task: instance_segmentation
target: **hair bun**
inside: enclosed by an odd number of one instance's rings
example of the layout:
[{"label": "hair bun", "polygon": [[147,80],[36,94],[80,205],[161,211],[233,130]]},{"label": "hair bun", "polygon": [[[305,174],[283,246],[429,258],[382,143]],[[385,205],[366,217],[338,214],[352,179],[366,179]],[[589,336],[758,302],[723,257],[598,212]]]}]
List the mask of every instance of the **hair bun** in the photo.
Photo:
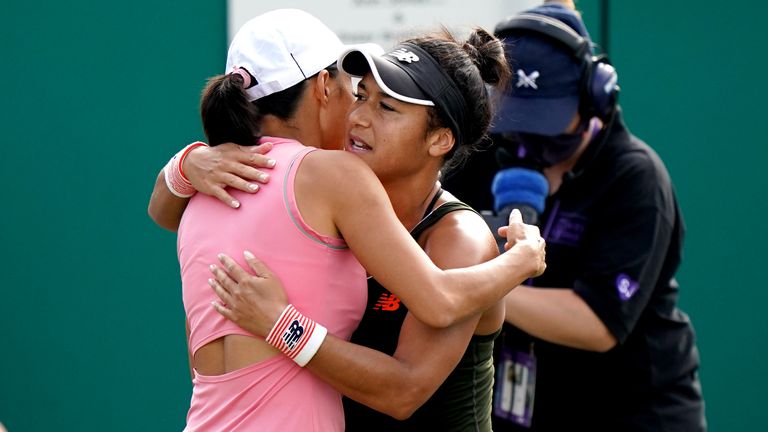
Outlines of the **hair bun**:
[{"label": "hair bun", "polygon": [[479,27],[474,29],[463,46],[464,49],[479,69],[481,76],[486,83],[495,84],[506,81],[508,78],[509,72],[504,51],[503,43],[497,38],[485,30]]}]

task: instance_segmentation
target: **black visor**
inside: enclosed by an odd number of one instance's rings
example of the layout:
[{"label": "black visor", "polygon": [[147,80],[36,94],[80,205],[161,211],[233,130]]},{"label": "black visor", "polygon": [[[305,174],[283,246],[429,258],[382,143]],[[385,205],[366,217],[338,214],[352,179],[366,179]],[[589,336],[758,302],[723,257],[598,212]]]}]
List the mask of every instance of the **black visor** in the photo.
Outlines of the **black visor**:
[{"label": "black visor", "polygon": [[361,77],[370,72],[381,89],[391,97],[409,103],[427,106],[435,106],[453,132],[457,142],[461,141],[460,127],[466,119],[466,105],[464,99],[453,81],[435,59],[424,50],[412,43],[403,43],[384,55],[378,55],[359,48],[353,48],[342,53],[338,62],[339,68],[350,75]]},{"label": "black visor", "polygon": [[[409,103],[430,106],[434,106],[434,104],[419,86],[411,75],[402,67],[398,64],[398,60],[389,53],[382,56],[357,48],[353,48],[344,52],[340,57],[338,64],[341,70],[353,76],[362,77],[370,71],[378,84],[385,93],[394,98]],[[411,62],[420,60],[414,53],[405,53],[400,58],[410,58]]]}]

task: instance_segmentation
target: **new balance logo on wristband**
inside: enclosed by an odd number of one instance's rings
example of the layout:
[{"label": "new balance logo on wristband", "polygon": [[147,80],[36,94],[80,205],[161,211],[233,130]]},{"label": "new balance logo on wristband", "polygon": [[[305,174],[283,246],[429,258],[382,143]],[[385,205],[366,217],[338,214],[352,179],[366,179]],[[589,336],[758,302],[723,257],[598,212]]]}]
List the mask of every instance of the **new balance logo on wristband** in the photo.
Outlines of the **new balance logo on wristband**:
[{"label": "new balance logo on wristband", "polygon": [[286,330],[283,335],[283,339],[289,350],[293,350],[303,334],[304,334],[304,328],[298,320],[294,320]]},{"label": "new balance logo on wristband", "polygon": [[265,339],[267,343],[276,348],[302,367],[312,358],[319,348],[327,334],[327,329],[301,313],[289,304],[283,311]]}]

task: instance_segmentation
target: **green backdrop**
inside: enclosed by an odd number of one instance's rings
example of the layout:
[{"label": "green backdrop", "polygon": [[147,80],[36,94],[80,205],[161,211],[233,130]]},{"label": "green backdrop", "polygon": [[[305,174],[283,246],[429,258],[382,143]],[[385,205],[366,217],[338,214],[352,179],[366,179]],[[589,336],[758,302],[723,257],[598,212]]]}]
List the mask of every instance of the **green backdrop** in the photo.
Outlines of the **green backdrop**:
[{"label": "green backdrop", "polygon": [[184,338],[184,315],[180,297],[174,235],[152,225],[145,210],[157,171],[180,146],[201,136],[197,108],[200,90],[208,77],[221,72],[226,50],[226,17],[224,3],[204,0],[108,2],[75,0],[71,2],[35,2],[12,0],[0,13],[2,106],[0,113],[3,148],[0,158],[0,182],[5,188],[0,237],[5,274],[0,307],[0,419],[10,431],[166,431],[183,429],[190,389]]},{"label": "green backdrop", "polygon": [[[165,431],[182,429],[190,392],[174,236],[152,225],[145,208],[157,169],[182,145],[202,136],[197,115],[198,96],[206,78],[220,72],[226,51],[225,3],[200,0],[116,3],[79,0],[68,2],[34,2],[7,0],[0,13],[0,138],[0,182],[5,188],[0,227],[3,273],[0,298],[0,420],[11,431]],[[768,157],[760,107],[766,95],[764,39],[755,30],[768,9],[764,2],[741,2],[739,10],[663,1],[611,2],[609,54],[620,72],[621,100],[630,129],[654,147],[665,160],[675,182],[689,230],[681,273],[681,303],[696,325],[702,358],[702,376],[710,426],[713,431],[753,431],[768,428],[765,389],[768,383],[759,362],[768,352],[768,320],[762,310],[768,294],[761,282],[767,259],[762,248],[768,236],[762,217],[766,214],[766,177],[761,171]],[[595,38],[599,37],[598,0],[577,2]]]}]

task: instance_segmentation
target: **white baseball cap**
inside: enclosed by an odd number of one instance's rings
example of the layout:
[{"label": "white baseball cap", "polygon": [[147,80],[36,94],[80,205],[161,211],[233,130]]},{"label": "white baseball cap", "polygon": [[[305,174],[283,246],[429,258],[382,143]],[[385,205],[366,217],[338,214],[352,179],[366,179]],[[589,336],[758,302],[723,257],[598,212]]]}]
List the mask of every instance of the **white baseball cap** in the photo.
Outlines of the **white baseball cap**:
[{"label": "white baseball cap", "polygon": [[230,73],[238,69],[245,69],[252,77],[251,85],[246,91],[250,101],[287,89],[312,76],[336,62],[340,54],[346,48],[338,36],[318,19],[303,10],[295,9],[278,9],[263,14],[251,19],[242,26],[234,37],[229,48],[225,73]]}]

